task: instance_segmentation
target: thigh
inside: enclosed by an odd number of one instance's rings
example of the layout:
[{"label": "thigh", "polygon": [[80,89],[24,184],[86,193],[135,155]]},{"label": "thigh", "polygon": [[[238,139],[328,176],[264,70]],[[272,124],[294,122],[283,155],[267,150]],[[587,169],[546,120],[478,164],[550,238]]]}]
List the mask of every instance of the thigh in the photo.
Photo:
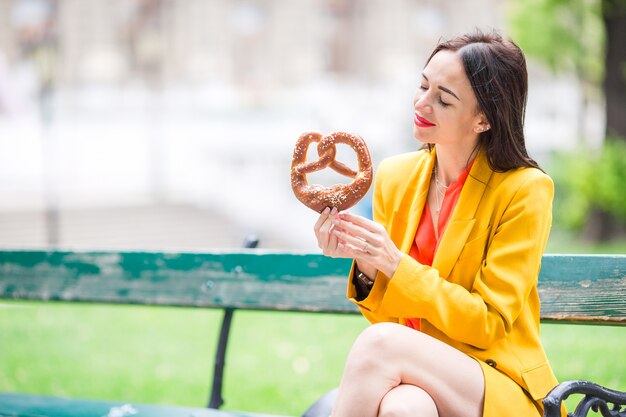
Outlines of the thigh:
[{"label": "thigh", "polygon": [[482,370],[477,361],[464,353],[432,337],[405,326],[393,323],[378,323],[367,328],[360,337],[356,344],[362,344],[361,348],[366,348],[381,360],[386,361],[384,366],[402,384],[413,385],[422,389],[434,400],[441,417],[482,417],[485,381]]},{"label": "thigh", "polygon": [[439,417],[436,405],[434,401],[427,392],[417,386],[406,384],[401,384],[387,393],[383,398],[380,404],[378,417],[385,417],[392,416],[396,417],[403,416],[410,417],[414,416],[427,417]]}]

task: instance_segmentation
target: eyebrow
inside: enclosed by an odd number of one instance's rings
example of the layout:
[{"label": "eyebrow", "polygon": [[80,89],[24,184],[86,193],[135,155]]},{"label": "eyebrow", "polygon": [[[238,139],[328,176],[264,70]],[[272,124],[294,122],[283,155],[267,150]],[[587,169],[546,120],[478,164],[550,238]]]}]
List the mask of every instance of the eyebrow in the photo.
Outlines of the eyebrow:
[{"label": "eyebrow", "polygon": [[[438,89],[448,93],[454,97],[458,100],[461,101],[459,97],[453,92],[449,89],[443,86],[438,86]],[[423,74],[422,73],[422,77],[427,81],[429,81],[427,77]]]}]

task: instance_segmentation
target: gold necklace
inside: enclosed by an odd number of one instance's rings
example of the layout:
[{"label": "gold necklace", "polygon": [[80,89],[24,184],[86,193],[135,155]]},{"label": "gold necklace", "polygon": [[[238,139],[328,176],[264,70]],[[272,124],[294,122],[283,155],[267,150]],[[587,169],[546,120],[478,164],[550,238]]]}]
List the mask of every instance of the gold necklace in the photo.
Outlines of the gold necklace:
[{"label": "gold necklace", "polygon": [[446,192],[449,187],[441,183],[438,178],[438,173],[437,162],[435,162],[434,167],[433,174],[435,178],[436,203],[436,211],[437,215],[440,212],[443,201],[445,197]]}]

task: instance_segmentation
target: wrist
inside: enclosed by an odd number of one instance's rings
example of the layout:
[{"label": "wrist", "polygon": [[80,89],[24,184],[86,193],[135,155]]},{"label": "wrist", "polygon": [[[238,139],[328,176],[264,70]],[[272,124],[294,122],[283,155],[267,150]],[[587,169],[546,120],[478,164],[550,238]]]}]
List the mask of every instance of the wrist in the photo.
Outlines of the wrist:
[{"label": "wrist", "polygon": [[396,271],[402,259],[403,253],[398,250],[398,251],[391,256],[388,265],[386,265],[384,270],[381,271],[390,279],[392,278]]},{"label": "wrist", "polygon": [[359,281],[363,284],[370,287],[374,284],[375,277],[371,277],[365,274],[361,271],[356,270],[356,275],[355,275],[357,280]]},{"label": "wrist", "polygon": [[361,272],[371,279],[375,279],[376,275],[378,271],[376,268],[368,264],[363,262],[355,261],[355,276],[360,272]]},{"label": "wrist", "polygon": [[352,282],[356,290],[356,300],[361,301],[365,299],[369,294],[374,284],[375,275],[369,276],[359,270],[358,266],[355,265],[354,271],[354,275],[352,279]]}]

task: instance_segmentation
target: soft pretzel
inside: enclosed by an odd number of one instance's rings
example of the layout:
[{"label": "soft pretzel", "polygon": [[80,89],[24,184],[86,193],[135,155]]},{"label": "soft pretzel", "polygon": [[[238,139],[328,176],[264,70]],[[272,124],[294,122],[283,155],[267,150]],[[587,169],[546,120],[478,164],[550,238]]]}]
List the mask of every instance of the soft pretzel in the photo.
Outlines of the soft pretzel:
[{"label": "soft pretzel", "polygon": [[[335,207],[340,211],[354,206],[367,192],[372,182],[373,174],[371,158],[367,147],[363,139],[358,136],[343,132],[336,132],[326,136],[315,132],[306,132],[298,138],[294,151],[291,170],[291,183],[294,193],[299,200],[308,207],[320,213],[327,207],[331,208]],[[355,179],[350,184],[336,184],[329,187],[325,187],[317,184],[309,185],[305,175],[323,169],[329,167],[341,174]],[[348,145],[356,152],[358,160],[358,172],[340,162],[335,160],[337,143],[342,143]],[[311,162],[306,162],[307,152],[310,144],[316,142],[319,159]]]}]

